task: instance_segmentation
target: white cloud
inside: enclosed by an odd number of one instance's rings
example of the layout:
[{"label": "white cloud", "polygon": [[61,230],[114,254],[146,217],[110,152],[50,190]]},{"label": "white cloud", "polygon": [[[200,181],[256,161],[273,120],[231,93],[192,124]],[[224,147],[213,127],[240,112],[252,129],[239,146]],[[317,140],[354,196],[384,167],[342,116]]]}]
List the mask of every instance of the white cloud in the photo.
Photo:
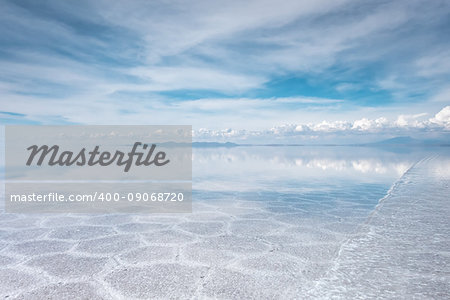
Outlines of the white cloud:
[{"label": "white cloud", "polygon": [[384,117],[373,119],[363,118],[352,122],[348,121],[323,121],[318,123],[300,124],[287,124],[273,127],[267,130],[235,130],[231,129],[221,130],[210,130],[202,129],[194,132],[194,137],[200,139],[233,137],[239,140],[253,139],[257,137],[268,140],[271,138],[286,138],[299,137],[306,139],[313,137],[339,134],[352,135],[357,135],[363,133],[377,134],[379,136],[397,134],[409,134],[432,132],[439,130],[443,132],[450,130],[450,106],[446,106],[433,117],[428,119],[423,119],[427,114],[423,113],[412,115],[400,115],[393,122]]},{"label": "white cloud", "polygon": [[337,85],[336,88],[337,91],[342,92],[352,91],[359,90],[360,88],[357,84],[349,83],[344,83]]},{"label": "white cloud", "polygon": [[419,118],[427,115],[427,113],[419,113],[421,114],[409,115],[402,115],[398,116],[398,117],[394,124],[399,127],[416,127],[418,128],[425,127],[425,123],[423,121],[417,120]]},{"label": "white cloud", "polygon": [[212,90],[226,92],[233,92],[246,90],[260,87],[267,79],[261,76],[235,74],[220,70],[208,68],[194,67],[152,67],[150,68],[140,67],[129,70],[129,73],[145,80],[142,88],[152,91],[164,91],[182,89],[189,89]]},{"label": "white cloud", "polygon": [[[205,98],[194,100],[190,100],[177,102],[174,106],[184,110],[197,109],[205,111],[215,112],[219,111],[221,112],[230,111],[234,113],[248,110],[256,113],[256,110],[267,109],[283,110],[283,104],[301,105],[302,108],[316,106],[323,107],[323,105],[335,105],[343,102],[344,100],[312,97],[281,97],[279,98]],[[292,110],[292,108],[285,108],[285,110]]]},{"label": "white cloud", "polygon": [[446,50],[447,51],[440,51],[431,55],[427,56],[421,58],[416,61],[416,65],[418,69],[418,75],[425,77],[431,77],[437,75],[446,74],[450,74],[450,51]]},{"label": "white cloud", "polygon": [[[92,70],[119,75],[135,74],[147,80],[143,85],[130,85],[127,90],[144,89],[156,91],[176,89],[216,89],[220,91],[234,92],[262,87],[271,77],[288,72],[300,72],[319,73],[336,63],[349,63],[348,67],[360,67],[362,61],[375,61],[388,51],[397,29],[422,23],[420,18],[437,19],[446,11],[437,4],[427,3],[426,7],[419,1],[397,1],[392,3],[362,4],[350,0],[286,1],[281,5],[276,1],[251,0],[243,5],[241,1],[227,1],[226,5],[209,1],[191,1],[189,6],[180,1],[156,2],[135,1],[117,2],[102,1],[88,3],[84,6],[61,2],[53,2],[54,10],[69,14],[82,24],[94,24],[120,33],[111,45],[100,36],[79,34],[76,29],[58,19],[44,18],[12,4],[6,4],[1,18],[28,33],[27,38],[39,45],[36,49],[58,47],[56,51],[33,51],[45,56],[39,60],[49,66],[66,66],[64,62],[54,60],[58,53],[76,53],[78,57],[64,57],[67,62],[78,59],[93,60],[92,68],[87,68],[80,74],[90,78],[96,75],[106,81],[106,75],[93,74]],[[418,71],[446,69],[431,55],[417,59],[415,65]],[[114,70],[98,61],[106,57],[119,61],[132,61],[133,67],[127,66],[120,70]],[[391,80],[395,75],[379,82],[383,87],[399,89],[404,85]],[[346,91],[356,88],[354,84],[345,83],[337,86],[339,91]],[[48,71],[43,68],[29,73],[44,77]],[[372,48],[366,41],[380,39],[380,45]],[[61,77],[70,76],[71,67],[67,66]],[[33,55],[26,52],[25,47],[14,54]],[[18,39],[22,36],[20,32],[14,36]],[[119,84],[111,79],[110,84]],[[123,47],[128,42],[133,44]],[[446,51],[441,57],[446,58]]]},{"label": "white cloud", "polygon": [[[216,48],[214,41],[224,41],[231,37],[236,38],[241,34],[247,37],[246,33],[263,28],[272,29],[284,26],[303,16],[313,16],[325,13],[348,2],[347,0],[341,1],[321,0],[312,2],[296,1],[285,1],[281,6],[277,1],[257,0],[246,1],[244,6],[241,1],[230,0],[225,4],[208,1],[191,1],[189,5],[176,1],[161,3],[143,3],[139,1],[132,1],[111,3],[109,2],[98,4],[102,9],[98,9],[104,19],[113,24],[128,28],[141,34],[146,42],[147,60],[151,63],[159,62],[163,57],[179,55],[193,49],[200,50],[211,47]],[[124,15],[133,17],[123,18]]]},{"label": "white cloud", "polygon": [[321,132],[330,132],[343,131],[348,129],[352,126],[349,122],[343,121],[337,121],[331,122],[327,121],[323,121],[317,124],[308,124],[308,126],[312,131]]},{"label": "white cloud", "polygon": [[[201,135],[228,138],[233,137],[298,135],[308,139],[325,134],[368,133],[406,131],[413,129],[432,130],[448,129],[448,119],[445,111],[428,120],[416,112],[431,111],[449,99],[450,93],[434,77],[444,75],[448,62],[446,39],[440,39],[442,44],[424,43],[423,39],[434,33],[449,5],[444,2],[403,1],[363,3],[348,0],[288,1],[253,1],[229,1],[225,4],[208,1],[191,1],[188,6],[182,1],[164,1],[88,2],[76,5],[65,1],[49,2],[55,16],[24,8],[20,3],[8,2],[2,6],[0,32],[10,44],[5,43],[5,55],[0,60],[0,102],[2,110],[24,114],[24,119],[44,123],[61,121],[88,124],[191,124],[196,128],[209,128]],[[372,91],[364,82],[372,80],[372,71],[376,85],[392,93],[400,91],[415,92],[417,86],[431,90],[440,87],[431,107],[426,103],[419,107],[405,100],[397,106],[388,96],[385,107],[373,104],[369,98],[359,107],[359,101],[316,97],[257,97],[252,95],[277,95],[294,86],[271,88],[270,83],[296,78],[311,80],[311,93],[335,88],[341,92],[355,91],[370,98]],[[200,93],[199,100],[182,100],[161,96],[156,92],[185,90],[209,90],[233,99],[215,98]],[[422,76],[420,82],[407,82],[410,76]]]},{"label": "white cloud", "polygon": [[450,86],[447,86],[441,89],[430,98],[430,101],[433,102],[450,102]]},{"label": "white cloud", "polygon": [[381,117],[379,118],[374,120],[370,120],[366,118],[364,118],[360,120],[355,121],[352,126],[352,129],[356,130],[365,131],[376,130],[384,127],[388,125],[388,121],[385,117]]},{"label": "white cloud", "polygon": [[431,123],[435,124],[444,128],[448,130],[450,130],[450,106],[447,106],[444,108],[439,112],[432,118],[430,120]]}]

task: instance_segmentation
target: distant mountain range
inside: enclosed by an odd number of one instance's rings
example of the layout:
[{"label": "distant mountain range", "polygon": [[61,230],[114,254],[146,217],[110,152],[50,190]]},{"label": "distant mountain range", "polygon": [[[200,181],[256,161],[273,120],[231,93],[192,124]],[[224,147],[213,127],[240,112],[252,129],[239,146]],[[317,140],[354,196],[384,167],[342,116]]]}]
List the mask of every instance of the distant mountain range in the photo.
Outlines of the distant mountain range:
[{"label": "distant mountain range", "polygon": [[241,145],[229,142],[224,143],[216,142],[193,142],[192,145],[192,147],[199,148],[206,148],[225,147],[227,148],[239,146]]},{"label": "distant mountain range", "polygon": [[392,146],[450,146],[450,142],[445,140],[431,139],[421,140],[413,138],[409,136],[403,136],[399,137],[396,137],[376,142],[369,143],[347,144],[322,144],[318,145],[296,144],[266,144],[262,145],[252,144],[239,144],[228,142],[224,143],[216,142],[193,142],[192,145],[193,147],[202,148],[228,147],[249,146],[267,146],[271,147],[288,146],[369,146],[373,147]]},{"label": "distant mountain range", "polygon": [[411,137],[407,136],[404,136],[400,137],[396,137],[380,141],[373,143],[364,144],[362,145],[373,146],[450,146],[450,142],[442,140],[434,139],[427,139],[423,140],[415,139]]},{"label": "distant mountain range", "polygon": [[435,139],[426,139],[422,140],[413,138],[409,136],[401,136],[375,142],[369,143],[345,144],[314,144],[310,145],[306,144],[285,144],[287,143],[279,144],[240,144],[229,142],[200,142],[184,143],[168,142],[160,144],[168,147],[173,146],[177,147],[182,146],[191,146],[194,148],[229,148],[243,146],[267,146],[272,147],[295,146],[356,146],[379,147],[390,147],[413,146],[450,146],[450,141]]}]

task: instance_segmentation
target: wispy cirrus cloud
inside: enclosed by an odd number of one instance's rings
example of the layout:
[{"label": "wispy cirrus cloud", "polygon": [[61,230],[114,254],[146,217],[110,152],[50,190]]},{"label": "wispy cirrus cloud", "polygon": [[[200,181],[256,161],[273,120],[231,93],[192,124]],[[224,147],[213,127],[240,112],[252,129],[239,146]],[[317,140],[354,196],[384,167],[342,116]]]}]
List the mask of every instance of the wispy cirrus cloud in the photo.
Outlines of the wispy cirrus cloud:
[{"label": "wispy cirrus cloud", "polygon": [[[226,5],[212,1],[191,1],[188,5],[180,1],[128,1],[124,2],[88,1],[49,1],[42,3],[21,0],[4,2],[0,16],[0,103],[4,111],[23,115],[19,116],[9,115],[3,122],[126,124],[149,123],[169,124],[175,121],[211,130],[234,128],[238,131],[258,130],[292,124],[313,132],[343,128],[344,132],[382,128],[405,128],[423,126],[422,120],[434,115],[448,103],[449,47],[448,34],[450,5],[447,1],[406,1],[364,3],[348,0],[286,1],[281,5],[275,1],[227,1]],[[423,128],[446,128],[445,117],[436,116]],[[412,117],[424,113],[429,116]]]}]

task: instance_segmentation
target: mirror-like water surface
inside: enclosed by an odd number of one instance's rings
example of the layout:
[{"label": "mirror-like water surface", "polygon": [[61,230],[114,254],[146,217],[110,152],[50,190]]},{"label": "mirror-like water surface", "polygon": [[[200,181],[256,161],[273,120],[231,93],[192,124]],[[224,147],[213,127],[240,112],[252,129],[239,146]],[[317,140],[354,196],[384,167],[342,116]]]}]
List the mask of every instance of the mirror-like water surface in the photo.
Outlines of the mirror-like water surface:
[{"label": "mirror-like water surface", "polygon": [[[427,150],[400,148],[385,149],[361,147],[262,147],[196,148],[193,152],[193,212],[188,214],[141,214],[83,215],[71,214],[35,215],[0,214],[0,263],[5,267],[0,276],[0,291],[2,296],[39,297],[51,290],[60,292],[72,288],[75,279],[89,298],[98,295],[104,298],[203,298],[207,297],[231,299],[253,298],[262,299],[287,299],[307,296],[315,298],[377,296],[376,287],[370,282],[383,283],[383,274],[388,274],[390,284],[383,285],[387,295],[395,296],[397,283],[392,279],[403,270],[388,263],[401,257],[408,257],[419,267],[409,270],[409,280],[428,277],[432,281],[424,281],[434,294],[445,294],[444,280],[448,274],[448,238],[441,233],[448,228],[448,198],[443,196],[448,189],[450,165],[443,155],[444,149]],[[425,235],[432,238],[409,257],[409,248],[395,245],[400,240],[405,246]],[[431,257],[437,257],[435,267],[421,273],[417,272]],[[426,230],[410,226],[415,220],[428,224]],[[436,281],[432,270],[438,270],[443,277]],[[370,250],[376,248],[381,255],[374,256]],[[390,237],[379,244],[378,236]],[[374,278],[366,269],[376,269]],[[364,282],[358,282],[359,274],[364,274]],[[441,217],[433,219],[436,210]],[[426,158],[432,157],[433,166]],[[378,205],[383,197],[383,206]]]}]

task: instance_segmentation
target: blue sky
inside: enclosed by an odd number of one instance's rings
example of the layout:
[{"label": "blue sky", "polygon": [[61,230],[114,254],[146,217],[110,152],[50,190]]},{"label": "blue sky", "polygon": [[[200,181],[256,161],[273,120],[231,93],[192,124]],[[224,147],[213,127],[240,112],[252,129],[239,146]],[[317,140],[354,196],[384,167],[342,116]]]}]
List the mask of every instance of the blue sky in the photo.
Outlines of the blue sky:
[{"label": "blue sky", "polygon": [[195,140],[274,141],[300,142],[307,141],[378,139],[398,135],[437,137],[448,136],[450,128],[450,3],[446,1],[374,1],[370,3],[359,1],[257,1],[207,1],[118,1],[2,1],[0,24],[0,119],[3,124],[193,124]]}]

